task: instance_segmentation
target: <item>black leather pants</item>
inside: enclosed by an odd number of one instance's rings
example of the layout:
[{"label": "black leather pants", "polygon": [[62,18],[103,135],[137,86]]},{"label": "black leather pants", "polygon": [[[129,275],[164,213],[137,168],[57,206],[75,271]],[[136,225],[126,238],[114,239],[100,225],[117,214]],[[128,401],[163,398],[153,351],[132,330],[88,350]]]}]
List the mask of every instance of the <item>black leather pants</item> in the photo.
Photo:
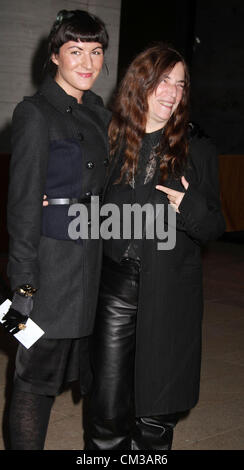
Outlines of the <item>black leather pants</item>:
[{"label": "black leather pants", "polygon": [[134,375],[136,322],[139,280],[139,266],[128,260],[118,264],[109,259],[105,259],[102,276],[98,309],[94,335],[92,359],[94,371],[94,382],[88,405],[88,412],[84,427],[85,449],[109,450],[118,449],[124,450],[135,449],[171,449],[173,435],[173,428],[178,420],[176,415],[145,417],[135,417],[134,408]]}]

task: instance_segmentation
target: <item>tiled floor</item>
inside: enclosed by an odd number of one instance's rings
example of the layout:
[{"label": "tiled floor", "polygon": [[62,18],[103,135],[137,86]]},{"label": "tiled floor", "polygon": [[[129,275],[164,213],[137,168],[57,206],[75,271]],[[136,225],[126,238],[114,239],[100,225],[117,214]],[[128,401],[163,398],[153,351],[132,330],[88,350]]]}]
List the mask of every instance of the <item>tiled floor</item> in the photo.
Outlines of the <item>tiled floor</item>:
[{"label": "tiled floor", "polygon": [[[203,329],[203,351],[201,385],[200,399],[198,405],[176,426],[173,449],[178,450],[235,450],[244,449],[244,245],[219,242],[210,245],[204,256],[204,277],[205,309]],[[76,398],[74,404],[72,390],[68,390],[57,398],[53,408],[46,442],[46,449],[67,450],[82,450],[82,423],[81,402]],[[15,344],[3,331],[0,335],[0,393],[1,397],[0,406],[0,412],[3,417],[3,425],[0,437],[0,449],[4,449],[7,439],[6,418],[7,412],[6,407],[11,386],[12,365],[15,348]]]}]

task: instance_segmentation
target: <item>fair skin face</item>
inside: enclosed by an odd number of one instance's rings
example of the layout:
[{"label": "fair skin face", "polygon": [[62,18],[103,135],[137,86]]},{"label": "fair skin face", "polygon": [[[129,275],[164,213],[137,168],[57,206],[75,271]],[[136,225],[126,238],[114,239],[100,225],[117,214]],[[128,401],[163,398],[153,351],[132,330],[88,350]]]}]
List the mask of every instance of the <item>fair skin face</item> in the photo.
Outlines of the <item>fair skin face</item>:
[{"label": "fair skin face", "polygon": [[97,42],[68,41],[61,46],[58,54],[52,54],[52,60],[57,66],[57,72],[54,80],[62,87],[67,94],[72,96],[77,99],[78,103],[82,103],[82,98],[84,91],[88,90],[92,87],[100,72],[103,64],[103,52],[102,45]]},{"label": "fair skin face", "polygon": [[[162,79],[157,87],[154,91],[148,98],[148,112],[146,128],[146,132],[149,133],[164,128],[170,118],[177,108],[182,98],[185,81],[185,75],[183,63],[178,61],[172,69],[172,70],[163,74]],[[179,212],[179,206],[184,196],[183,192],[176,191],[161,185],[157,185],[156,189],[166,193],[170,204],[176,212]],[[183,187],[187,190],[189,184],[183,175],[181,179]]]},{"label": "fair skin face", "polygon": [[164,73],[161,80],[156,88],[151,95],[148,96],[148,111],[146,129],[147,133],[153,132],[164,127],[178,106],[182,98],[185,81],[185,75],[183,63],[179,62],[169,71]]}]

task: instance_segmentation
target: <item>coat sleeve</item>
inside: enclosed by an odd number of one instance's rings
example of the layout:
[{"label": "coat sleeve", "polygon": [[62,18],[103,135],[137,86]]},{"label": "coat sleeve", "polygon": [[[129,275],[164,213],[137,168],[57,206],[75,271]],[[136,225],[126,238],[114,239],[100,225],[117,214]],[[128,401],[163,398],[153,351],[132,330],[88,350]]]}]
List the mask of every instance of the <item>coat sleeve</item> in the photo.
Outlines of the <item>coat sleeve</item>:
[{"label": "coat sleeve", "polygon": [[10,238],[8,272],[12,289],[24,284],[29,284],[36,288],[39,288],[39,273],[38,250],[41,233],[42,213],[42,202],[46,176],[48,156],[48,129],[47,124],[37,105],[29,101],[23,100],[16,108],[13,115],[12,128],[12,152],[10,166],[10,179],[8,201],[8,229]]},{"label": "coat sleeve", "polygon": [[201,243],[216,239],[221,236],[225,229],[225,222],[222,214],[219,193],[218,166],[218,161],[215,146],[211,143],[209,139],[203,138],[195,138],[191,144],[191,159],[198,175],[198,185],[190,182],[185,194],[179,207],[180,216],[179,217],[179,223],[190,237]]}]

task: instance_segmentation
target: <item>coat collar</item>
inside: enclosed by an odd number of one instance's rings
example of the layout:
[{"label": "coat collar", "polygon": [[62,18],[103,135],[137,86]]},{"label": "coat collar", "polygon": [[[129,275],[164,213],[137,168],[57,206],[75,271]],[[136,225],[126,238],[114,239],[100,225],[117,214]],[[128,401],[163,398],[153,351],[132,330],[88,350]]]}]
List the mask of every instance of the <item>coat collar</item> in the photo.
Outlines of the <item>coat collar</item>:
[{"label": "coat collar", "polygon": [[50,75],[47,75],[38,92],[40,94],[44,96],[49,102],[51,104],[56,108],[63,113],[66,113],[67,108],[71,107],[72,108],[79,108],[84,105],[88,106],[96,104],[101,104],[101,99],[96,94],[89,90],[84,92],[83,97],[83,104],[78,104],[77,100],[72,96],[68,95],[57,83]]}]

